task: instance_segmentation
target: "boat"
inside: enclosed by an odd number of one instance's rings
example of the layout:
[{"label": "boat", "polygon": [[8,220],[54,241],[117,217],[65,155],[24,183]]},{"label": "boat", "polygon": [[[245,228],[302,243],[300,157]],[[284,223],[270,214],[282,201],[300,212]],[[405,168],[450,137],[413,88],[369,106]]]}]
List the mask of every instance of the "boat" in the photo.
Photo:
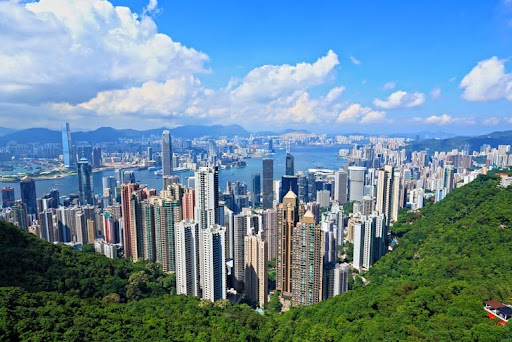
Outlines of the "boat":
[{"label": "boat", "polygon": [[158,176],[162,176],[163,174],[163,170],[160,169],[160,170],[155,171],[154,174]]}]

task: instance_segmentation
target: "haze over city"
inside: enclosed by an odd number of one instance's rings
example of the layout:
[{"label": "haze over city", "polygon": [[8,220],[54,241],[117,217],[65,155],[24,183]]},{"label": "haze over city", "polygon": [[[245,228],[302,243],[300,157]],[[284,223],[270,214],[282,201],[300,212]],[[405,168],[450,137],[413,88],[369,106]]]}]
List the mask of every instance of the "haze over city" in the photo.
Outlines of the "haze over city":
[{"label": "haze over city", "polygon": [[397,133],[427,131],[440,131],[459,134],[482,133],[511,128],[512,73],[509,59],[512,46],[512,3],[507,0],[492,1],[366,2],[319,3],[275,2],[241,3],[231,1],[219,3],[202,2],[108,1],[87,0],[69,1],[42,0],[38,2],[24,1],[4,1],[0,3],[1,26],[0,59],[5,67],[0,72],[0,125],[12,128],[43,127],[56,128],[63,117],[76,129],[92,129],[104,126],[120,128],[145,128],[172,127],[193,123],[220,124],[237,123],[252,131],[274,128],[307,128],[322,133]]}]

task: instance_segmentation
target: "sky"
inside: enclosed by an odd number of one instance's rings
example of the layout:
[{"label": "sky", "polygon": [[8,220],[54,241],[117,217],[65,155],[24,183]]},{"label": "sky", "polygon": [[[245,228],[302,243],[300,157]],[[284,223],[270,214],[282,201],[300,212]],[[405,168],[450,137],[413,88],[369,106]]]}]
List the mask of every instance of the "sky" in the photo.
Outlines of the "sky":
[{"label": "sky", "polygon": [[71,122],[72,130],[93,129],[104,126],[141,129],[178,126],[186,124],[239,124],[251,131],[297,128],[324,133],[385,133],[443,132],[455,134],[476,134],[512,128],[512,0],[455,1],[193,1],[121,0],[112,2],[96,0],[41,0],[37,2],[0,0],[0,126],[15,128],[45,127],[57,129],[63,121]]}]

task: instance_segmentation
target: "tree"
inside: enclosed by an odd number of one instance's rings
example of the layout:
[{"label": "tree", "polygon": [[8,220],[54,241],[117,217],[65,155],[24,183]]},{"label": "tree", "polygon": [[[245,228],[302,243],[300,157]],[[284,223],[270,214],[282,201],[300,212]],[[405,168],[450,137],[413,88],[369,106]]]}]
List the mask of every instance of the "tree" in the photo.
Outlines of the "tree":
[{"label": "tree", "polygon": [[274,291],[274,292],[267,304],[267,309],[271,312],[277,313],[281,312],[283,304],[282,306],[282,304],[279,297],[278,291]]}]

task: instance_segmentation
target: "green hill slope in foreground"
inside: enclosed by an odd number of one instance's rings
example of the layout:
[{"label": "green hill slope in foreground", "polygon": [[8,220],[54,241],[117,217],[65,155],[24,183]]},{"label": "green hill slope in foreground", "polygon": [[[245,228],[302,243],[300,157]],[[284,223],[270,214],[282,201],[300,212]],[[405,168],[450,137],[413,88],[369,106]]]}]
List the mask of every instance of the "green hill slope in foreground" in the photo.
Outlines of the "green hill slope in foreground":
[{"label": "green hill slope in foreground", "polygon": [[231,306],[223,302],[205,303],[194,298],[172,295],[169,277],[164,277],[154,264],[134,265],[122,260],[111,261],[101,256],[75,252],[68,248],[49,244],[4,223],[0,228],[0,340],[67,341],[109,340],[250,341],[333,341],[501,341],[512,340],[512,322],[502,327],[487,318],[481,301],[492,298],[511,303],[512,269],[512,188],[500,189],[496,176],[480,176],[477,180],[452,193],[439,203],[429,206],[419,213],[402,215],[393,229],[398,236],[398,247],[376,264],[366,276],[370,284],[313,306],[293,309],[287,313],[259,315],[245,305]]}]

